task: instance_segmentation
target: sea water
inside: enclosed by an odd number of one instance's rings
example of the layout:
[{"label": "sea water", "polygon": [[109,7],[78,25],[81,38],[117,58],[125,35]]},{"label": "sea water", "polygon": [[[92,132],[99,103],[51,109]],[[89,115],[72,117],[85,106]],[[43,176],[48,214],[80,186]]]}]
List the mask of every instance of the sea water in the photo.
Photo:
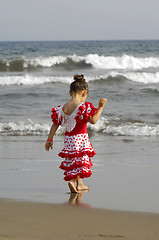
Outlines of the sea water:
[{"label": "sea water", "polygon": [[[101,97],[108,99],[100,119],[95,125],[88,124],[88,131],[91,143],[97,153],[93,159],[93,176],[87,180],[92,190],[86,195],[85,202],[95,206],[107,208],[159,212],[158,206],[159,196],[156,186],[158,179],[158,171],[159,161],[158,157],[159,117],[159,41],[72,41],[56,42],[0,42],[0,197],[14,198],[55,202],[64,202],[66,198],[66,185],[62,178],[62,171],[57,169],[61,160],[57,156],[63,145],[64,130],[61,126],[56,134],[53,151],[45,153],[44,146],[51,124],[51,109],[66,102],[70,99],[69,92],[69,85],[73,80],[73,74],[84,74],[89,86],[89,94],[87,100],[93,103],[96,108]],[[100,192],[101,183],[104,191]],[[97,198],[100,194],[101,199]]]},{"label": "sea water", "polygon": [[[50,118],[51,108],[64,103],[69,100],[69,85],[73,80],[73,74],[84,74],[89,86],[89,95],[87,100],[92,102],[97,108],[99,99],[102,97],[108,98],[108,102],[105,107],[100,121],[94,126],[88,126],[91,131],[106,135],[135,136],[159,136],[159,41],[77,41],[69,42],[0,42],[0,107],[1,111],[0,120],[0,135],[47,135],[50,127]],[[63,133],[62,129],[59,134]]]}]

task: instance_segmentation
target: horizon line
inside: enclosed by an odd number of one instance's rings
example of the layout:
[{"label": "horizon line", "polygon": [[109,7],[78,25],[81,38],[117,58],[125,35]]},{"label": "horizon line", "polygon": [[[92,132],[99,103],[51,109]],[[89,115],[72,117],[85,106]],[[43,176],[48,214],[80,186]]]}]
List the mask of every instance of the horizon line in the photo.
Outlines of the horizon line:
[{"label": "horizon line", "polygon": [[153,39],[154,38],[150,39],[95,39],[91,40],[93,39],[90,40],[0,40],[0,42],[87,42],[90,41],[89,42],[93,41],[91,42],[96,41],[96,42],[99,41],[158,41],[159,39],[155,38],[157,39]]}]

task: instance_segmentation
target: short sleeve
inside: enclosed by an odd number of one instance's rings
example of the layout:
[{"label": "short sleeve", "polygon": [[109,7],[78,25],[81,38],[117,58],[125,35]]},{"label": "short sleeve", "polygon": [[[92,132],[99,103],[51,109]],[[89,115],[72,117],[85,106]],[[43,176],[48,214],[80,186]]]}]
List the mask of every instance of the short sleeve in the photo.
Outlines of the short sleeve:
[{"label": "short sleeve", "polygon": [[94,107],[92,103],[88,102],[85,103],[86,107],[86,113],[89,118],[95,114],[97,110],[98,109]]},{"label": "short sleeve", "polygon": [[86,102],[79,107],[79,111],[77,115],[76,120],[79,122],[83,122],[87,123],[89,121],[90,117],[91,117],[96,113],[97,109],[97,108],[94,107],[92,103],[88,102]]},{"label": "short sleeve", "polygon": [[53,123],[61,125],[62,123],[63,118],[61,114],[61,105],[57,106],[59,107],[53,108],[52,109],[52,113],[51,118]]}]

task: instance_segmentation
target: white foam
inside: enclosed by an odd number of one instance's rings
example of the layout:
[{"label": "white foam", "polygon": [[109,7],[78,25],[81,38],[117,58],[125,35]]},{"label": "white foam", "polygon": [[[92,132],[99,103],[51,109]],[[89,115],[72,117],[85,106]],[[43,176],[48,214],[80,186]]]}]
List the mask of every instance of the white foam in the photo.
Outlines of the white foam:
[{"label": "white foam", "polygon": [[30,65],[35,67],[39,66],[44,67],[51,67],[57,64],[63,63],[67,61],[67,57],[61,56],[55,56],[51,57],[40,57],[32,59],[25,59],[24,65],[23,63],[24,68],[27,68],[29,64]]},{"label": "white foam", "polygon": [[0,77],[0,84],[1,86],[10,85],[39,85],[43,84],[56,82],[67,83],[71,83],[72,81],[72,77],[54,77],[48,76],[50,77],[42,76],[37,76],[26,75],[22,76],[6,76]]},{"label": "white foam", "polygon": [[159,83],[159,72],[154,73],[140,72],[125,72],[111,71],[105,74],[93,76],[86,76],[86,78],[88,82],[91,81],[104,80],[108,78],[108,77],[117,78],[119,76],[126,78],[129,80],[136,82],[145,83],[143,84],[155,83]]},{"label": "white foam", "polygon": [[[10,122],[0,122],[0,135],[5,136],[14,136],[12,135],[19,136],[24,136],[28,135],[35,136],[40,135],[40,136],[44,135],[48,135],[48,134],[50,130],[51,124],[42,123],[38,122],[33,122],[32,120],[28,119],[28,121]],[[57,135],[60,135],[64,133],[64,129],[63,127],[59,127],[58,132],[57,130]]]},{"label": "white foam", "polygon": [[135,72],[127,72],[129,73],[124,73],[123,76],[124,76],[128,79],[136,82],[140,82],[145,84],[152,83],[159,83],[159,72],[154,73],[150,73],[142,72],[143,73]]},{"label": "white foam", "polygon": [[86,63],[91,64],[94,68],[103,69],[129,69],[136,70],[148,68],[158,68],[159,66],[159,58],[152,57],[140,58],[135,57],[130,55],[123,54],[123,55],[118,57],[110,56],[100,56],[96,54],[90,54],[85,57],[85,59]]},{"label": "white foam", "polygon": [[71,59],[73,62],[78,63],[86,59],[86,57],[84,56],[78,56],[75,54],[73,55],[61,56],[39,57],[31,59],[24,59],[24,62],[23,67],[26,68],[30,65],[30,66],[37,67],[37,66],[44,67],[52,67],[59,64],[66,63],[68,62],[68,59]]},{"label": "white foam", "polygon": [[130,124],[117,126],[110,126],[112,125],[107,126],[105,130],[102,132],[109,134],[117,136],[159,136],[159,125],[153,126],[148,126],[147,124],[135,123],[134,124]]},{"label": "white foam", "polygon": [[[95,125],[88,124],[88,128],[96,132],[113,135],[114,136],[159,136],[159,125],[150,125],[142,123],[137,123],[121,124],[117,126],[113,124],[105,118],[101,118]],[[10,136],[14,135],[17,136],[24,136],[28,135],[35,136],[40,135],[40,136],[44,135],[48,135],[48,134],[50,130],[51,124],[36,122],[29,120],[25,122],[22,121],[18,122],[0,122],[0,135],[3,136],[5,135]],[[59,135],[64,134],[65,130],[65,128],[60,126],[56,134]]]},{"label": "white foam", "polygon": [[20,136],[27,135],[44,135],[49,132],[49,130],[50,128],[48,124],[45,124],[33,122],[30,120],[26,121],[28,122],[19,121],[21,122],[4,122],[6,123],[0,122],[0,135],[16,135]]},{"label": "white foam", "polygon": [[77,63],[84,60],[87,64],[91,64],[94,68],[101,69],[107,69],[111,70],[112,69],[139,70],[147,68],[158,68],[159,66],[159,58],[157,57],[152,57],[140,58],[129,55],[124,54],[121,56],[100,56],[97,54],[89,54],[85,56],[79,56],[75,54],[74,55],[62,56],[58,56],[46,57],[48,58],[41,57],[33,59],[26,59],[25,62],[24,67],[27,67],[28,65],[45,67],[51,67],[57,64],[63,63],[70,59],[74,62]]},{"label": "white foam", "polygon": [[[86,64],[91,64],[94,68],[98,69],[115,70],[113,69],[122,70],[138,70],[150,68],[159,68],[159,57],[144,57],[146,58],[137,57],[130,55],[124,54],[120,56],[106,56],[95,54],[90,54],[83,56],[79,56],[75,54],[74,55],[58,56],[54,56],[31,58],[22,58],[23,63],[23,67],[26,68],[29,66],[38,67],[36,66],[43,67],[52,67],[57,64],[66,63],[68,62],[68,59],[71,59],[73,62],[78,63],[84,60]],[[3,62],[9,67],[12,62],[21,59],[13,59],[5,60],[4,58]]]},{"label": "white foam", "polygon": [[[117,126],[112,124],[110,121],[102,117],[103,118],[100,118],[98,122],[94,125],[89,124],[88,127],[92,130],[97,132],[101,132],[107,134],[109,134],[115,136],[159,136],[159,125],[155,125],[151,126],[147,124],[143,123],[137,123],[139,122],[126,124],[121,124]],[[116,121],[118,122],[119,119],[113,119]]]},{"label": "white foam", "polygon": [[88,128],[94,131],[99,132],[103,132],[104,131],[106,126],[109,122],[108,120],[103,117],[101,117],[96,124],[92,125],[93,124],[88,123]]},{"label": "white foam", "polygon": [[[64,77],[62,76],[55,76],[57,77],[51,76],[34,76],[26,74],[27,75],[21,76],[11,76],[13,75],[5,76],[1,76],[0,79],[0,86],[11,85],[39,85],[48,83],[52,83],[57,82],[70,84],[73,80],[72,75],[71,77],[69,76]],[[85,77],[87,81],[88,82],[92,81],[105,80],[109,77],[113,77],[112,78],[120,76],[128,79],[129,80],[146,84],[153,83],[159,83],[159,72],[154,73],[140,72],[125,72],[111,71],[105,74],[92,76],[85,76]]]}]

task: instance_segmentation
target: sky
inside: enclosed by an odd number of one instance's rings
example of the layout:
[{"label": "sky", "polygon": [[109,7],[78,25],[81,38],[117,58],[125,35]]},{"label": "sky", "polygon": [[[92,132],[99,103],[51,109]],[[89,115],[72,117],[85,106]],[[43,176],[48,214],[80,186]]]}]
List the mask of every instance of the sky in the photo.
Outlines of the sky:
[{"label": "sky", "polygon": [[77,0],[0,0],[0,41],[21,41],[66,40],[132,40],[159,39],[159,26],[158,28],[159,20],[159,0]]}]

